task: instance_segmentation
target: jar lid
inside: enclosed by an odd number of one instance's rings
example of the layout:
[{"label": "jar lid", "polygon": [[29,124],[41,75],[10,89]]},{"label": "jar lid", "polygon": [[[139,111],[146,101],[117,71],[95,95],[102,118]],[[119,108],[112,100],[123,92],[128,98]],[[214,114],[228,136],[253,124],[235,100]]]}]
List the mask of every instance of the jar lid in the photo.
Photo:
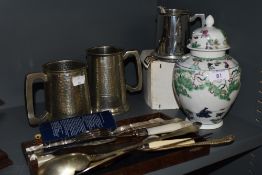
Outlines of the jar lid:
[{"label": "jar lid", "polygon": [[214,24],[214,19],[210,14],[206,19],[206,23],[205,27],[201,28],[199,28],[193,31],[191,40],[187,47],[192,50],[199,51],[207,52],[212,51],[212,52],[217,51],[224,51],[229,49],[230,48],[228,44],[227,39],[223,31],[213,26]]}]

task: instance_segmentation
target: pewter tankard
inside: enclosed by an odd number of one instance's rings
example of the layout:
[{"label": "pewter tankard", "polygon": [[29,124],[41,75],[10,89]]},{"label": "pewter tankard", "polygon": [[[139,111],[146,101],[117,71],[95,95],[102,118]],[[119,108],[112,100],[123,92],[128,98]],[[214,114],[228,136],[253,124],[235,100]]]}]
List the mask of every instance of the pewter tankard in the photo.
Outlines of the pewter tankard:
[{"label": "pewter tankard", "polygon": [[[87,65],[83,62],[71,60],[57,60],[59,61],[50,62],[43,65],[43,72],[37,73],[31,73],[26,76],[26,98],[28,117],[30,125],[36,125],[48,121],[66,118],[72,117],[78,115],[86,114],[91,112],[91,107],[90,102],[87,69]],[[33,84],[37,79],[43,80],[44,82],[45,101],[46,111],[40,116],[36,118],[34,111],[33,98],[33,94],[32,90]]]},{"label": "pewter tankard", "polygon": [[160,10],[157,21],[157,35],[156,37],[157,47],[155,50],[155,56],[156,56],[164,61],[169,61],[173,62],[179,57],[185,54],[186,52],[186,45],[188,44],[189,38],[189,23],[194,21],[197,17],[201,18],[202,26],[203,27],[205,23],[205,15],[203,14],[196,14],[192,16],[190,14],[188,10],[176,9],[170,9],[159,6],[159,10]]},{"label": "pewter tankard", "polygon": [[[142,77],[141,64],[139,58],[138,51],[125,51],[121,49],[110,46],[100,46],[87,49],[87,60],[90,70],[89,78],[90,82],[90,92],[92,111],[95,112],[100,112],[106,110],[111,111],[113,115],[120,114],[129,110],[129,106],[126,99],[126,90],[133,92],[141,90],[142,86]],[[137,73],[137,85],[133,86],[126,84],[124,72],[124,61],[129,58],[135,58],[136,67]]]}]

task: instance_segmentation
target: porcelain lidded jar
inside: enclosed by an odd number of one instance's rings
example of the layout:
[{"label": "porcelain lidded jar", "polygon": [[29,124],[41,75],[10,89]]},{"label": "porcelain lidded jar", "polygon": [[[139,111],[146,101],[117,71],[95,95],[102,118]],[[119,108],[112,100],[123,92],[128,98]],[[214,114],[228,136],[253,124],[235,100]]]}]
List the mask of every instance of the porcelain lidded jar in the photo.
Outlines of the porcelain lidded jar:
[{"label": "porcelain lidded jar", "polygon": [[235,100],[240,89],[240,82],[241,70],[237,61],[225,53],[229,48],[226,37],[222,31],[213,26],[214,22],[213,16],[209,15],[206,19],[206,26],[195,30],[192,34],[191,40],[187,47],[190,49],[190,53],[184,56],[176,62],[173,73],[173,87],[176,98],[181,108],[186,114],[188,119],[192,121],[202,122],[201,129],[213,129],[221,127],[223,124],[223,118],[228,111]]}]

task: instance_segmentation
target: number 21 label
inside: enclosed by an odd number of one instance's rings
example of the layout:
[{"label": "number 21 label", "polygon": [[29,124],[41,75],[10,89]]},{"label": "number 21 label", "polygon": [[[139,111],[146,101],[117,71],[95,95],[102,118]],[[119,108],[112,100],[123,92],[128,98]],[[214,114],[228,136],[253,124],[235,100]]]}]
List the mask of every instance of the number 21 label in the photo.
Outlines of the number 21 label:
[{"label": "number 21 label", "polygon": [[229,80],[229,71],[227,70],[223,70],[219,71],[213,71],[209,73],[209,77],[208,75],[210,81],[221,80]]}]

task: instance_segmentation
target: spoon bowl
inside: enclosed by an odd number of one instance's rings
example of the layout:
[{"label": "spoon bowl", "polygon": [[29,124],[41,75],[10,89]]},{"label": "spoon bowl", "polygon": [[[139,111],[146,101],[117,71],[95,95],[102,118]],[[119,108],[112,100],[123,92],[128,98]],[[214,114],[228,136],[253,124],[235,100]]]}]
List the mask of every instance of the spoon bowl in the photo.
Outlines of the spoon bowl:
[{"label": "spoon bowl", "polygon": [[38,175],[57,175],[61,174],[66,175],[74,175],[76,171],[80,171],[86,168],[91,163],[91,159],[88,155],[80,153],[69,153],[71,154],[67,154],[57,157],[56,157],[48,161],[38,168]]}]

